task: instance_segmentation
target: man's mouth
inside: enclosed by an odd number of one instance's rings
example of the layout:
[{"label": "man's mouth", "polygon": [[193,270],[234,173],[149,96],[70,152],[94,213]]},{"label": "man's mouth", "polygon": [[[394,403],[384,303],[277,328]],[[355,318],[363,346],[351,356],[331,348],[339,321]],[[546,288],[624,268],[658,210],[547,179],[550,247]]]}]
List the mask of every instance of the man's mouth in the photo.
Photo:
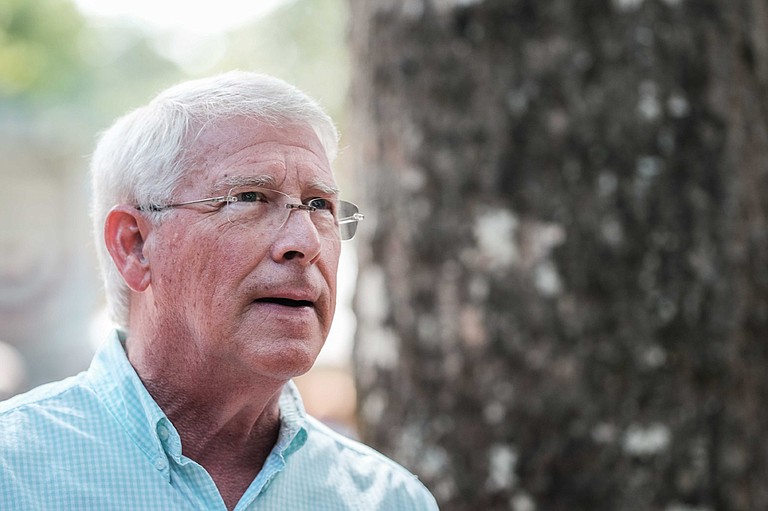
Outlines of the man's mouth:
[{"label": "man's mouth", "polygon": [[314,306],[313,302],[305,300],[295,300],[286,298],[270,297],[256,299],[255,302],[260,303],[270,303],[279,305],[283,306],[299,308],[302,307],[312,307]]}]

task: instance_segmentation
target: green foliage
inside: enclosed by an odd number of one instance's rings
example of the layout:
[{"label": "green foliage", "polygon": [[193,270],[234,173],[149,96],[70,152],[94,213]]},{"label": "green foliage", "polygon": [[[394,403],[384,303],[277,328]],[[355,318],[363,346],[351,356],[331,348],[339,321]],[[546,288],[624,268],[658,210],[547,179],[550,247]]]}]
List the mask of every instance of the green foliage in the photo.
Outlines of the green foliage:
[{"label": "green foliage", "polygon": [[[77,122],[86,133],[103,127],[117,116],[145,102],[161,89],[188,76],[174,59],[161,49],[169,34],[152,32],[148,28],[127,19],[86,19],[75,7],[72,0],[0,0],[0,111],[20,113],[30,121],[45,122],[53,116],[55,124]],[[205,75],[236,68],[267,72],[288,80],[318,99],[337,120],[341,117],[346,90],[348,67],[344,37],[347,11],[345,0],[293,0],[249,25],[219,36],[219,41],[225,41],[225,49],[212,65],[194,72]],[[203,62],[203,54],[189,57],[195,62]]]},{"label": "green foliage", "polygon": [[0,101],[12,100],[32,103],[54,96],[71,92],[75,86],[85,66],[78,44],[85,27],[84,20],[68,0],[4,0],[0,5]]}]

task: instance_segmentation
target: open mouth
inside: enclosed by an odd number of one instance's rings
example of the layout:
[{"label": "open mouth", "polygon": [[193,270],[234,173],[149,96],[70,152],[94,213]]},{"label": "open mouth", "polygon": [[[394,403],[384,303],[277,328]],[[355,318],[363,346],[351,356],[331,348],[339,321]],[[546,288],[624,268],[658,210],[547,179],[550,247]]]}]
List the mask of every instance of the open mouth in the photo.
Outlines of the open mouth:
[{"label": "open mouth", "polygon": [[274,298],[271,297],[267,298],[263,298],[255,300],[255,302],[262,303],[270,303],[279,305],[284,306],[297,308],[304,307],[313,307],[313,302],[304,300],[295,300],[284,298]]}]

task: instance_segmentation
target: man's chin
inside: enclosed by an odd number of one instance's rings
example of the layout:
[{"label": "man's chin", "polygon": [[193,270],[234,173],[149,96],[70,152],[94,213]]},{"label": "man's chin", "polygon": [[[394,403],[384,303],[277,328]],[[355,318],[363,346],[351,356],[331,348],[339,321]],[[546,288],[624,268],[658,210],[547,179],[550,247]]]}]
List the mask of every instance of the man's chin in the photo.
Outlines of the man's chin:
[{"label": "man's chin", "polygon": [[275,379],[286,380],[302,375],[309,371],[314,364],[322,347],[322,342],[309,340],[305,338],[300,340],[283,338],[283,339],[271,341],[269,346],[262,346],[256,351],[251,353],[251,367],[261,374]]}]

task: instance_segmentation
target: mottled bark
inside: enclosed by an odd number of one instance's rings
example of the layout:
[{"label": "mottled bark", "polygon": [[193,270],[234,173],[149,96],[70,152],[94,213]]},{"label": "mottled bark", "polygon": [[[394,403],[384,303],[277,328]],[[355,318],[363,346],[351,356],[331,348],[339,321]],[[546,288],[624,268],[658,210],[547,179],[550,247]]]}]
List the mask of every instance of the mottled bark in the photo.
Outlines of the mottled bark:
[{"label": "mottled bark", "polygon": [[356,361],[364,439],[416,471],[435,493],[443,510],[745,510],[768,509],[768,342],[768,65],[768,8],[763,0],[551,0],[351,0],[353,144],[366,197],[366,222],[361,234]]}]

